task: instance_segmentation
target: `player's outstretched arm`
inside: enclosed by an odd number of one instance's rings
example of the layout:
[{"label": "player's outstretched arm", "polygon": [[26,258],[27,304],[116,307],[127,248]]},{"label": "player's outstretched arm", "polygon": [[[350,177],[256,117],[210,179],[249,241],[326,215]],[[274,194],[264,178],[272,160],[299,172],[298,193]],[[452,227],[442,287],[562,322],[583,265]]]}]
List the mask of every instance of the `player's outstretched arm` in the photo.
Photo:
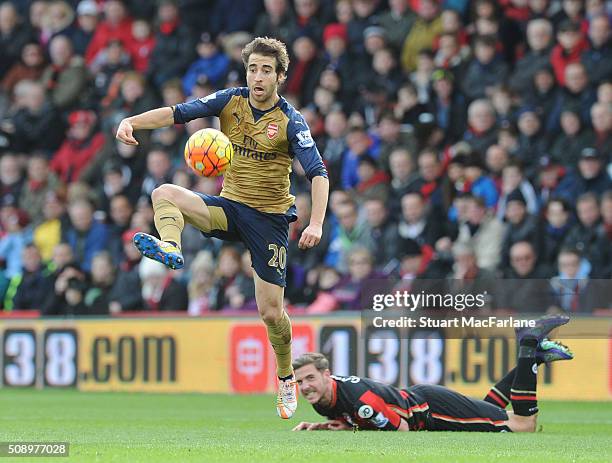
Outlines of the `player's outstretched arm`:
[{"label": "player's outstretched arm", "polygon": [[133,137],[133,131],[141,129],[155,129],[170,126],[174,124],[173,110],[169,107],[162,107],[123,119],[120,123],[117,131],[116,138],[126,144],[131,145],[138,145],[138,141]]},{"label": "player's outstretched arm", "polygon": [[312,206],[310,222],[307,228],[303,231],[298,245],[300,249],[306,249],[314,247],[320,242],[322,235],[322,228],[328,201],[329,187],[329,183],[328,178],[321,176],[315,176],[312,180]]},{"label": "player's outstretched arm", "polygon": [[335,431],[342,430],[350,430],[353,428],[345,422],[341,420],[327,420],[329,421],[318,423],[302,422],[296,426],[291,430],[296,431],[302,431],[325,430],[331,430]]}]

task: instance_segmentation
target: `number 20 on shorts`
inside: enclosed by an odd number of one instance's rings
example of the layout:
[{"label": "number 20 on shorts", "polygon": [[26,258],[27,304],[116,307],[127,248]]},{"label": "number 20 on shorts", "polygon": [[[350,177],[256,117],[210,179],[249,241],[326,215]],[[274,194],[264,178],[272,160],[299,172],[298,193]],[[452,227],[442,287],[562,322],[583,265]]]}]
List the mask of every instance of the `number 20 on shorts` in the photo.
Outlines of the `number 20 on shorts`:
[{"label": "number 20 on shorts", "polygon": [[273,252],[272,256],[268,262],[268,266],[273,267],[277,267],[281,269],[285,269],[286,265],[286,261],[287,251],[284,246],[279,246],[275,244],[271,243],[267,248]]}]

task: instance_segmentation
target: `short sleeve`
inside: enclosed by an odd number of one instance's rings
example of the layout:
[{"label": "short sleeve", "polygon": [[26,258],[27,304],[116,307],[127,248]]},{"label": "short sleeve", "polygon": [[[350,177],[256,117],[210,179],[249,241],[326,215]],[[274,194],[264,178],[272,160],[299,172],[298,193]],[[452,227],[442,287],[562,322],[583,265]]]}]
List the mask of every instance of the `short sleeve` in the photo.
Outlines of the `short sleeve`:
[{"label": "short sleeve", "polygon": [[358,398],[359,400],[355,402],[355,414],[360,418],[368,421],[377,428],[381,430],[392,431],[397,431],[401,423],[401,417],[394,411],[390,408],[383,398],[376,394],[372,391],[368,390]]},{"label": "short sleeve", "polygon": [[296,112],[292,115],[288,125],[287,134],[290,146],[291,154],[297,157],[305,172],[308,179],[311,180],[317,176],[328,177],[328,175],[320,154],[313,139],[309,128],[306,122],[300,113]]},{"label": "short sleeve", "polygon": [[198,118],[213,116],[218,116],[230,100],[232,96],[240,94],[241,88],[231,88],[218,91],[205,97],[193,100],[189,102],[177,104],[174,108],[174,122],[177,124],[183,124]]}]

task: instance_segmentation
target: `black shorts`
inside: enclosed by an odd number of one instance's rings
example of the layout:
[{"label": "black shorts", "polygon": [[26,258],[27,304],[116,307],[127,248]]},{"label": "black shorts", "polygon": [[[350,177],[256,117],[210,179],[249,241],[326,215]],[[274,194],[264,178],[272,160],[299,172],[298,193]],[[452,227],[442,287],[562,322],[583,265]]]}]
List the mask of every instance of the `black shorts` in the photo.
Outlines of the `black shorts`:
[{"label": "black shorts", "polygon": [[416,385],[409,389],[426,400],[429,406],[427,423],[425,429],[432,431],[462,431],[485,432],[508,432],[511,430],[503,422],[509,419],[506,411],[487,402],[470,398],[442,386],[432,385]]},{"label": "black shorts", "polygon": [[207,195],[196,192],[203,200],[210,209],[212,228],[210,232],[201,232],[207,237],[215,237],[227,241],[240,241],[244,243],[251,254],[252,266],[259,277],[265,281],[282,287],[286,287],[286,267],[289,224],[297,219],[295,206],[291,206],[287,212],[282,214],[265,213],[243,204],[223,197]]}]

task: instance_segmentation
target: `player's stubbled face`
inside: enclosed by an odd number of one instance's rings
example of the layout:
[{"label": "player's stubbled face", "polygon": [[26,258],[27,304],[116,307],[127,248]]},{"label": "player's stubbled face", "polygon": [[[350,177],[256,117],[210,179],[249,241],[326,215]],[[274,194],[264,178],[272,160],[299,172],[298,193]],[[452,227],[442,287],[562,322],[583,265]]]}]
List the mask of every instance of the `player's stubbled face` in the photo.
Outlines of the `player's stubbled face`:
[{"label": "player's stubbled face", "polygon": [[272,107],[276,102],[277,97],[278,75],[276,71],[276,61],[274,57],[253,53],[249,58],[247,69],[247,84],[249,88],[251,104],[256,107],[263,110]]},{"label": "player's stubbled face", "polygon": [[327,395],[331,396],[331,391],[327,391],[330,386],[329,381],[329,375],[317,370],[313,363],[300,368],[295,371],[296,380],[298,385],[300,394],[311,404],[315,404],[321,401],[326,402],[332,398]]}]

